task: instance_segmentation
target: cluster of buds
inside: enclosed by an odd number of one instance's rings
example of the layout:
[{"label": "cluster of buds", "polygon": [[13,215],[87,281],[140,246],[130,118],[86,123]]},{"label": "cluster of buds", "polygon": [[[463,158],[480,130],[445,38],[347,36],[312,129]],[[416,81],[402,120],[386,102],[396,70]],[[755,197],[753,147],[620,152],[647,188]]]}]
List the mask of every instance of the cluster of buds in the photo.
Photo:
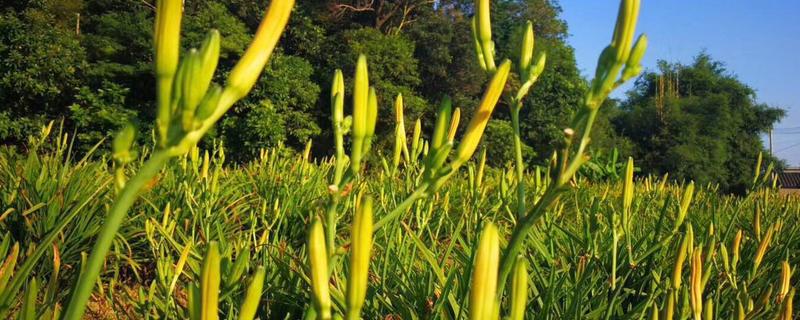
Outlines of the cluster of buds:
[{"label": "cluster of buds", "polygon": [[518,73],[522,84],[518,90],[514,99],[519,102],[527,95],[530,89],[537,80],[544,70],[546,62],[546,52],[542,51],[538,52],[534,58],[534,45],[535,41],[532,21],[528,21],[526,25],[522,41],[520,46],[520,50],[518,68]]},{"label": "cluster of buds", "polygon": [[[359,193],[351,233],[351,251],[349,260],[350,264],[345,301],[346,312],[345,319],[360,319],[361,310],[365,300],[368,286],[368,278],[372,247],[373,217],[373,200],[369,197]],[[317,218],[312,223],[308,232],[308,240],[307,245],[310,271],[309,276],[311,284],[311,291],[313,306],[312,312],[316,315],[317,319],[332,319],[333,313],[331,309],[332,303],[330,294],[329,281],[330,268],[326,242],[321,220]]]},{"label": "cluster of buds", "polygon": [[634,44],[633,41],[641,0],[622,0],[620,6],[617,20],[611,44],[604,49],[599,59],[595,77],[592,82],[590,94],[586,101],[587,106],[591,109],[597,109],[605,99],[616,87],[638,75],[642,70],[641,61],[646,50],[648,41],[646,35],[640,35]]},{"label": "cluster of buds", "polygon": [[277,43],[290,15],[295,0],[274,1],[259,27],[252,43],[231,72],[224,87],[212,83],[219,59],[220,47],[220,33],[215,30],[210,31],[199,49],[192,49],[180,58],[180,38],[182,7],[182,0],[160,0],[157,6],[156,21],[154,37],[155,43],[155,72],[157,79],[157,104],[156,123],[159,145],[163,148],[173,148],[175,155],[187,152],[234,103],[244,97],[254,86]]}]

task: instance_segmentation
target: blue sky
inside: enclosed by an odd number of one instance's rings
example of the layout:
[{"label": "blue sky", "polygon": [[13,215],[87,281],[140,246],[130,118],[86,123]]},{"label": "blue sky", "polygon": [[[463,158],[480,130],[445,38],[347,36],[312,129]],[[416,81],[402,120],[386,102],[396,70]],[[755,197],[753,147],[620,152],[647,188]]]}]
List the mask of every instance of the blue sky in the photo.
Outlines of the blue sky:
[{"label": "blue sky", "polygon": [[[661,59],[675,62],[690,63],[699,52],[706,50],[712,57],[725,63],[727,68],[757,92],[757,101],[787,110],[787,117],[777,124],[773,142],[776,155],[796,167],[800,166],[800,20],[800,0],[735,1],[725,0],[643,0],[637,33],[646,33],[649,38],[649,47],[643,65],[650,70],[655,69],[656,61]],[[578,65],[584,75],[593,74],[598,54],[610,42],[619,0],[561,0],[563,15],[569,26],[569,42],[575,48]],[[618,91],[614,97],[624,97],[623,91]]]}]

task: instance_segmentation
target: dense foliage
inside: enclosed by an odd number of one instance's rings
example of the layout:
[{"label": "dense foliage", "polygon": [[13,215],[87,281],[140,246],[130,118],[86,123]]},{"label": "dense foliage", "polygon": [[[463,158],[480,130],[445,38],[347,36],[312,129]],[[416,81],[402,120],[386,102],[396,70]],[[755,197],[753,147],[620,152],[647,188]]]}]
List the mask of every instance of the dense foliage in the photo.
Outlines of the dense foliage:
[{"label": "dense foliage", "polygon": [[686,180],[692,179],[701,183],[718,183],[722,190],[744,193],[750,182],[749,177],[753,175],[753,162],[764,149],[759,135],[767,131],[784,115],[783,111],[756,102],[754,90],[741,82],[724,68],[722,63],[705,54],[700,54],[691,65],[670,64],[662,61],[660,71],[648,73],[642,76],[622,107],[624,112],[612,120],[618,132],[633,142],[633,155],[649,173],[663,174],[668,172],[676,178]]},{"label": "dense foliage", "polygon": [[[795,269],[800,263],[797,220],[800,213],[798,198],[783,198],[771,190],[756,191],[746,197],[720,196],[713,186],[698,186],[691,200],[684,225],[678,228],[681,203],[687,201],[686,185],[667,183],[652,177],[637,180],[631,207],[634,227],[620,240],[616,290],[608,283],[612,275],[613,217],[621,212],[622,182],[595,184],[582,177],[548,213],[532,232],[526,259],[530,262],[528,319],[593,319],[648,318],[652,307],[664,308],[670,295],[682,242],[691,234],[697,250],[707,251],[705,297],[712,303],[716,319],[737,319],[739,302],[752,318],[772,319],[787,298],[781,287],[781,264],[785,259]],[[264,149],[254,161],[239,165],[228,162],[218,148],[208,152],[196,150],[170,164],[132,210],[118,235],[87,315],[93,319],[140,319],[146,315],[185,319],[187,286],[199,276],[209,240],[219,241],[223,259],[220,308],[222,318],[236,318],[249,277],[260,265],[267,273],[258,313],[263,318],[301,318],[310,302],[304,244],[310,218],[322,211],[333,161],[314,163],[276,149]],[[487,168],[481,177],[476,163],[469,166],[435,196],[417,203],[400,219],[376,232],[367,298],[362,313],[363,319],[464,318],[472,260],[482,221],[494,221],[505,239],[516,221],[507,208],[516,202],[512,171]],[[19,154],[4,148],[0,151],[0,198],[4,212],[0,212],[0,265],[16,241],[31,249],[64,221],[69,222],[34,269],[31,277],[41,281],[42,301],[38,312],[46,314],[57,301],[63,304],[80,266],[81,254],[89,251],[114,193],[109,164],[70,157],[68,140],[60,139],[57,126],[51,139],[33,138],[29,153]],[[393,176],[379,170],[368,177],[363,188],[375,195],[375,218],[380,219],[410,193],[418,168],[410,166]],[[691,293],[691,253],[683,266],[674,317],[691,316],[692,304],[681,298]],[[352,214],[341,215],[338,242],[348,242]],[[532,196],[542,191],[536,174],[527,178]],[[629,263],[624,243],[628,236],[633,244],[634,264]],[[345,197],[341,206],[352,210],[356,194]],[[767,243],[763,257],[755,263],[761,244]],[[334,283],[340,288],[345,275],[337,273]],[[27,260],[27,252],[22,249],[19,264]],[[797,284],[797,272],[792,273],[791,283]],[[178,264],[184,254],[186,265]],[[741,229],[741,243],[735,240]]]}]

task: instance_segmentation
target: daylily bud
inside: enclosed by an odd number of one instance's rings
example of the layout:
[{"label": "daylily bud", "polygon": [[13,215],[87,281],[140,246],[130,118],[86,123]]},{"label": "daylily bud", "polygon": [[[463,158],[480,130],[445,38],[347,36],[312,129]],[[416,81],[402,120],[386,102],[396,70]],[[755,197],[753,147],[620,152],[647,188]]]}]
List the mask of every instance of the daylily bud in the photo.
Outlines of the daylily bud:
[{"label": "daylily bud", "polygon": [[547,57],[546,52],[542,51],[537,54],[533,67],[531,67],[526,81],[529,82],[535,82],[544,70],[546,62]]},{"label": "daylily bud", "polygon": [[218,307],[220,283],[220,256],[217,242],[212,240],[209,245],[203,264],[200,283],[201,283],[201,319],[218,319]]},{"label": "daylily bud", "polygon": [[781,281],[780,285],[780,289],[778,295],[778,301],[782,301],[789,291],[790,286],[791,268],[788,262],[785,259],[782,263]]},{"label": "daylily bud", "polygon": [[688,230],[691,229],[691,225],[687,225],[687,232],[686,233],[679,247],[676,257],[672,278],[672,286],[675,291],[677,291],[680,289],[682,281],[682,272],[683,266],[688,250],[690,239],[693,235]]},{"label": "daylily bud", "polygon": [[760,265],[767,250],[771,241],[772,237],[774,233],[774,227],[769,227],[766,234],[759,245],[753,262],[753,266],[751,276],[755,276],[757,270]]},{"label": "daylily bud", "polygon": [[266,16],[262,21],[251,44],[231,72],[228,81],[227,89],[231,90],[232,100],[237,101],[246,95],[252,88],[258,79],[278,41],[288,21],[292,9],[294,5],[295,0],[276,0],[271,2]]},{"label": "daylily bud", "polygon": [[441,145],[445,143],[448,126],[449,126],[452,109],[451,101],[449,97],[445,96],[442,101],[437,114],[436,122],[433,135],[431,139],[431,146],[433,150],[438,149]]},{"label": "daylily bud", "polygon": [[470,290],[469,309],[469,319],[496,319],[498,310],[495,298],[497,284],[499,261],[500,257],[499,238],[498,232],[496,227],[493,223],[488,222],[482,231],[476,254],[472,277],[472,282]]},{"label": "daylily bud", "polygon": [[473,17],[471,20],[471,28],[473,36],[473,40],[475,48],[476,55],[479,65],[483,70],[487,70],[486,62],[482,47],[481,42],[478,36],[477,23],[477,18]]},{"label": "daylily bud", "polygon": [[449,128],[447,141],[452,143],[454,140],[455,135],[457,131],[460,120],[460,108],[456,108],[452,115],[450,124],[450,128]]},{"label": "daylily bud", "polygon": [[625,227],[629,227],[630,212],[633,199],[634,189],[634,183],[633,179],[634,169],[634,165],[633,158],[629,157],[626,165],[623,188],[623,224]]},{"label": "daylily bud", "polygon": [[393,168],[397,168],[399,165],[401,159],[401,155],[405,155],[405,160],[409,162],[409,156],[406,141],[406,135],[403,112],[403,101],[402,94],[398,94],[395,103],[396,124],[395,135],[395,145],[393,161]]},{"label": "daylily bud", "polygon": [[210,117],[216,110],[219,104],[219,101],[223,90],[219,85],[215,84],[207,91],[205,96],[198,106],[195,116],[195,121],[203,121]]},{"label": "daylily bud", "polygon": [[531,21],[527,21],[521,45],[520,47],[519,66],[518,66],[520,74],[526,74],[531,63],[531,59],[533,58],[534,44],[534,37],[533,26]]},{"label": "daylily bud", "polygon": [[157,81],[157,101],[158,105],[156,119],[159,136],[164,143],[166,137],[171,114],[170,108],[173,79],[178,67],[180,46],[180,35],[182,12],[182,0],[159,0],[157,3],[154,37],[155,47],[155,70]]},{"label": "daylily bud", "polygon": [[523,320],[527,303],[528,283],[527,260],[522,256],[518,256],[514,268],[512,282],[512,289],[511,308],[509,318],[509,320]]},{"label": "daylily bud", "polygon": [[419,156],[422,147],[421,142],[421,120],[417,119],[415,122],[414,130],[412,134],[412,146],[411,150],[413,162],[416,162],[418,156]]},{"label": "daylily bud", "polygon": [[358,172],[360,169],[361,159],[363,155],[363,149],[364,139],[367,133],[368,120],[369,86],[368,70],[366,56],[360,55],[358,59],[355,74],[353,100],[353,111],[352,138],[353,138],[351,154],[351,166],[354,172]]},{"label": "daylily bud", "polygon": [[740,229],[735,236],[732,246],[733,252],[732,264],[731,265],[733,270],[735,271],[737,267],[740,255],[740,251],[741,243],[743,237],[743,233],[741,229]]},{"label": "daylily bud", "polygon": [[792,288],[789,293],[783,304],[781,313],[780,320],[790,320],[794,319],[792,315],[793,313],[793,298],[795,294],[796,289]]},{"label": "daylily bud", "polygon": [[244,301],[240,309],[239,318],[241,320],[250,320],[254,319],[262,292],[265,275],[265,270],[263,267],[259,266],[256,271],[246,292]]},{"label": "daylily bud", "polygon": [[702,295],[703,291],[702,282],[702,247],[697,247],[694,251],[691,265],[692,269],[691,278],[691,303],[694,314],[696,320],[700,320],[703,307],[703,302]]},{"label": "daylily bud", "polygon": [[182,92],[181,99],[181,115],[183,130],[188,132],[192,129],[195,112],[195,110],[205,94],[205,91],[201,92],[199,90],[201,86],[197,81],[203,71],[203,67],[200,55],[196,49],[191,49],[186,58],[186,70],[183,76],[181,87]]},{"label": "daylily bud", "polygon": [[192,80],[194,85],[193,90],[197,91],[200,94],[205,95],[211,83],[218,64],[220,49],[220,33],[216,30],[211,30],[208,34],[199,50],[199,58],[201,66],[200,71],[194,75],[195,79]]},{"label": "daylily bud", "polygon": [[366,156],[371,149],[372,139],[373,138],[377,121],[378,105],[378,99],[374,87],[370,87],[368,99],[367,118],[367,125],[362,156]]},{"label": "daylily bud", "polygon": [[642,70],[641,61],[644,55],[647,48],[648,43],[648,39],[646,35],[640,35],[635,44],[627,61],[621,77],[622,81],[626,81],[638,75]]},{"label": "daylily bud", "polygon": [[611,45],[615,48],[615,60],[618,62],[623,63],[627,60],[630,53],[632,43],[638,18],[640,4],[640,0],[622,0],[620,4],[617,20]]},{"label": "daylily bud", "polygon": [[679,210],[675,223],[674,230],[676,231],[683,223],[688,212],[688,209],[691,203],[693,195],[694,187],[694,182],[690,182],[686,188],[680,203]]},{"label": "daylily bud", "polygon": [[313,304],[320,319],[331,319],[331,300],[329,292],[327,252],[322,224],[318,218],[313,221],[309,231],[308,246],[309,263],[311,272],[310,277],[312,288],[312,292]]},{"label": "daylily bud", "polygon": [[112,145],[113,158],[117,161],[124,163],[129,162],[133,160],[133,155],[130,151],[131,148],[135,139],[136,133],[135,127],[131,124],[127,124],[124,128],[117,133],[113,140]]},{"label": "daylily bud", "polygon": [[352,249],[350,257],[350,272],[347,283],[347,297],[346,301],[347,307],[347,319],[357,319],[360,313],[366,294],[368,283],[368,275],[372,244],[372,233],[373,229],[372,216],[372,199],[368,196],[359,196],[359,205],[357,206],[353,222],[351,237]]},{"label": "daylily bud", "polygon": [[505,87],[511,65],[510,61],[506,60],[496,71],[484,94],[480,104],[476,110],[474,115],[467,128],[465,135],[459,145],[456,153],[457,155],[452,166],[454,170],[470,159],[477,147],[493,111]]},{"label": "daylily bud", "polygon": [[334,74],[331,91],[331,103],[332,113],[334,125],[339,124],[340,126],[344,117],[343,113],[344,97],[344,82],[342,72],[340,69],[337,69]]},{"label": "daylily bud", "polygon": [[494,52],[494,44],[492,40],[492,36],[490,12],[491,11],[490,4],[490,0],[475,0],[475,7],[477,19],[476,21],[477,33],[477,38],[479,39],[486,66],[486,70],[491,71],[495,71],[495,65],[493,56]]}]

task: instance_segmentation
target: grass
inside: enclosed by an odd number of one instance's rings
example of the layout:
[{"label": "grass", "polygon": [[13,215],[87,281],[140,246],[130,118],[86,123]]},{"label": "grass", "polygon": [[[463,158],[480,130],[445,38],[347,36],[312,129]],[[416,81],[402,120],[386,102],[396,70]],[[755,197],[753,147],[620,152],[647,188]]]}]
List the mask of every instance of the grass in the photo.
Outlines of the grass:
[{"label": "grass", "polygon": [[[800,199],[780,197],[773,189],[759,189],[746,197],[720,196],[712,186],[697,186],[683,227],[672,233],[686,187],[649,177],[637,180],[630,207],[633,227],[622,239],[630,239],[635,265],[627,264],[628,252],[622,248],[617,252],[616,288],[611,288],[613,231],[612,220],[622,210],[622,184],[595,183],[580,179],[552,206],[530,232],[525,259],[529,264],[527,316],[538,318],[641,318],[654,306],[663,308],[672,291],[677,291],[675,314],[689,314],[690,255],[681,274],[684,285],[672,290],[675,261],[688,226],[693,230],[695,247],[703,248],[707,276],[703,298],[713,302],[716,317],[737,317],[739,305],[758,319],[780,311],[779,299],[783,260],[796,267],[800,250],[796,220],[800,214]],[[183,318],[187,315],[186,292],[200,273],[209,242],[218,241],[221,254],[220,312],[225,319],[237,314],[251,275],[263,265],[265,278],[258,314],[263,318],[300,318],[311,301],[305,247],[306,227],[314,216],[321,215],[328,196],[327,182],[334,168],[332,159],[309,162],[280,148],[263,151],[260,159],[241,165],[223,163],[220,150],[211,150],[207,158],[198,150],[171,162],[132,209],[114,242],[100,281],[102,290],[95,290],[95,305],[115,309],[119,318],[156,317]],[[457,318],[466,316],[472,260],[483,222],[495,221],[501,239],[508,239],[515,222],[515,183],[513,170],[488,168],[479,186],[469,169],[460,173],[434,196],[416,202],[405,215],[376,232],[362,318]],[[7,212],[0,222],[3,232],[2,258],[7,256],[13,242],[21,245],[19,261],[25,261],[58,219],[80,211],[58,236],[31,273],[40,283],[39,304],[53,308],[64,300],[68,291],[44,289],[68,287],[75,279],[82,254],[88,251],[113,193],[111,169],[102,161],[72,161],[62,139],[44,139],[41,147],[20,155],[4,149],[0,158],[0,197]],[[406,168],[394,177],[374,166],[365,182],[357,188],[373,195],[376,219],[397,206],[412,191],[416,167]],[[333,310],[343,310],[349,263],[338,254],[340,268],[331,275]],[[344,213],[338,220],[337,242],[347,244],[352,216]],[[356,191],[340,199],[343,211],[352,212]],[[527,175],[531,194],[542,193],[533,175]],[[733,241],[740,229],[743,235],[737,259],[734,255]],[[754,264],[760,246],[772,233],[758,267]],[[9,306],[18,311],[22,301],[16,296]],[[60,274],[53,274],[55,261],[60,261]],[[141,164],[141,159],[131,164],[131,171]],[[728,263],[720,252],[726,247]],[[185,266],[177,267],[185,254]]]}]

